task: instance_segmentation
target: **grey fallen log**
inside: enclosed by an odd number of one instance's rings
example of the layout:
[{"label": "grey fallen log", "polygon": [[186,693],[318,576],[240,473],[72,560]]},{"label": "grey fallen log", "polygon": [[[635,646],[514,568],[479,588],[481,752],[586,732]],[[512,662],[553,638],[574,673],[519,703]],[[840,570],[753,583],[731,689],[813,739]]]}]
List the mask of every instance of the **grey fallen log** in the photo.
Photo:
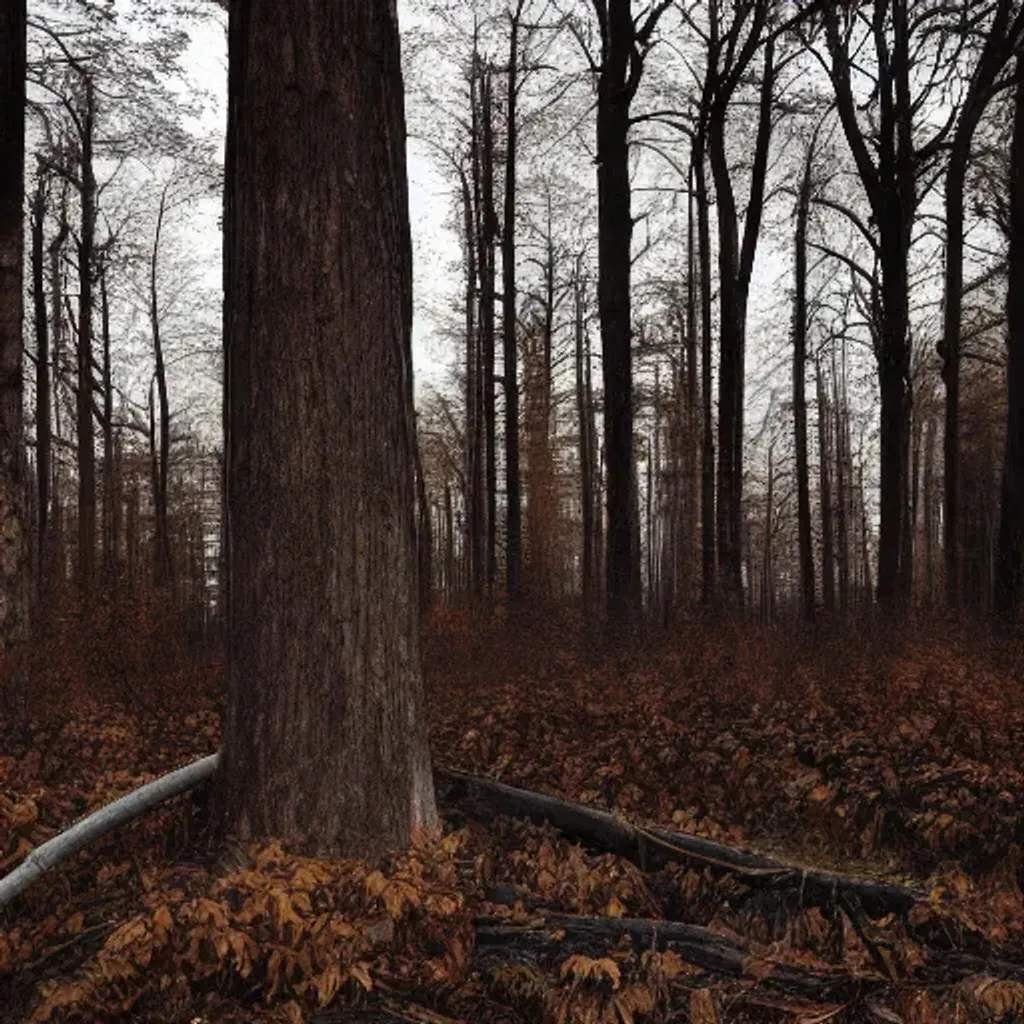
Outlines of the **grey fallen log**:
[{"label": "grey fallen log", "polygon": [[159,804],[193,788],[213,776],[219,760],[219,751],[148,783],[80,820],[70,828],[33,850],[19,866],[0,880],[0,909],[22,893],[30,884],[59,863],[109,832],[133,820]]},{"label": "grey fallen log", "polygon": [[575,803],[450,770],[436,769],[439,798],[471,808],[474,816],[487,820],[497,814],[526,818],[537,823],[550,822],[565,835],[590,847],[617,854],[638,864],[643,869],[659,866],[671,861],[696,863],[737,874],[750,887],[796,890],[806,905],[832,906],[838,902],[852,902],[874,919],[891,912],[905,913],[924,896],[913,889],[885,881],[844,875],[786,864],[756,852],[734,848],[704,838],[653,828],[638,828],[606,812]]}]

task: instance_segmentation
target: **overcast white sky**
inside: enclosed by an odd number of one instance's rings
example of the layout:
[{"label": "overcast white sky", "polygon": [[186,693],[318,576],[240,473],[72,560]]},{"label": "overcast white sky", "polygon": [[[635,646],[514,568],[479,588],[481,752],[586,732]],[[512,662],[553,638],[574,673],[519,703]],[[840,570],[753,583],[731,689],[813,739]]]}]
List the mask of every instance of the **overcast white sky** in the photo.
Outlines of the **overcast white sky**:
[{"label": "overcast white sky", "polygon": [[[449,210],[451,186],[441,178],[424,145],[414,139],[409,142],[408,159],[410,195],[410,212],[415,254],[415,307],[413,337],[417,390],[432,382],[439,383],[448,360],[442,345],[433,335],[429,311],[445,291],[449,278],[450,264],[459,257],[458,240],[445,226]],[[193,41],[185,62],[196,84],[210,96],[210,102],[197,128],[208,133],[222,133],[225,122],[227,59],[225,34],[221,26],[206,24],[192,29]],[[406,2],[399,0],[399,10],[404,29],[411,16]],[[215,276],[220,274],[218,265],[210,271]],[[212,248],[219,246],[219,241],[211,240]]]}]

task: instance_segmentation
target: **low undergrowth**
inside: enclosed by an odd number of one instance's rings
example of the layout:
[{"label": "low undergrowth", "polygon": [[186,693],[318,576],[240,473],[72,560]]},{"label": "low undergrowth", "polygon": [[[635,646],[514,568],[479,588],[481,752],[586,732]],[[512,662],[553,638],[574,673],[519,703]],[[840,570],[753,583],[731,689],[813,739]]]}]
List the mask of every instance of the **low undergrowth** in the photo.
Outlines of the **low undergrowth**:
[{"label": "low undergrowth", "polygon": [[[481,623],[457,611],[436,614],[424,641],[434,759],[442,765],[610,810],[622,818],[768,851],[781,859],[914,882],[928,895],[907,920],[866,921],[749,892],[728,872],[674,865],[655,872],[572,844],[550,828],[502,819],[487,828],[448,808],[444,833],[382,863],[312,860],[294,842],[226,849],[209,838],[201,799],[180,798],[48,874],[0,917],[0,1018],[12,1020],[342,1020],[341,1007],[391,1020],[584,1022],[776,1020],[982,1021],[1024,1012],[1024,902],[1022,898],[1024,661],[1020,648],[956,629],[918,627],[906,638],[874,632],[801,634],[695,623],[612,650],[571,620]],[[0,728],[0,873],[79,816],[218,745],[220,667],[191,667],[183,656],[160,658],[160,629],[149,620],[135,625],[144,635],[121,647],[123,665],[104,668],[82,637],[37,662],[27,692]],[[749,951],[749,970],[730,978],[700,969],[674,949],[638,949],[620,940],[603,949],[576,947],[557,935],[543,947],[484,956],[473,931],[485,920],[535,930],[554,914],[594,919],[649,918],[697,924]],[[820,997],[796,996],[768,980],[781,966],[819,980]],[[956,952],[984,955],[1002,968],[949,968]]]}]

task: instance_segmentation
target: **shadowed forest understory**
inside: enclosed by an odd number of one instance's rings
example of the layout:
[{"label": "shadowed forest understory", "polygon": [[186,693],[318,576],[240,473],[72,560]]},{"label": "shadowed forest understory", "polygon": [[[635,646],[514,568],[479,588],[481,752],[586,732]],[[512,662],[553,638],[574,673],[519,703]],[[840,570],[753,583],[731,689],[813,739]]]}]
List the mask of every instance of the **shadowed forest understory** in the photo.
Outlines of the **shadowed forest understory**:
[{"label": "shadowed forest understory", "polygon": [[[25,893],[0,942],[0,999],[5,1019],[352,1021],[1009,1021],[1024,1010],[1024,876],[1019,753],[1024,736],[1024,648],[973,629],[921,622],[914,634],[820,629],[802,634],[755,626],[689,626],[610,651],[569,615],[487,625],[463,612],[440,610],[425,629],[424,645],[431,737],[444,835],[377,863],[308,859],[300,836],[270,846],[216,843],[209,829],[207,789],[177,799],[63,864]],[[216,661],[198,669],[160,622],[141,622],[115,644],[47,649],[28,706],[3,719],[2,866],[88,811],[220,745],[221,667]],[[541,825],[476,793],[463,774],[613,812],[613,822],[704,838],[732,851],[751,846],[777,863],[882,885],[878,898],[815,887],[805,874],[725,863],[719,850],[664,859],[655,837],[618,844],[569,820]],[[104,659],[113,647],[124,652],[120,675]]]}]

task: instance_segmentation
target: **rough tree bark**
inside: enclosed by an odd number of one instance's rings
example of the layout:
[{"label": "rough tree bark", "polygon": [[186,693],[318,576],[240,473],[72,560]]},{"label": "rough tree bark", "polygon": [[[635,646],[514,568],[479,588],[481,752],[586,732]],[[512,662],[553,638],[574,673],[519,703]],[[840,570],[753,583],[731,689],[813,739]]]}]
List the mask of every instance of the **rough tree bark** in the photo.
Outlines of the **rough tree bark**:
[{"label": "rough tree bark", "polygon": [[362,0],[231,0],[229,26],[229,120],[225,224],[227,305],[225,379],[228,547],[228,692],[219,798],[221,827],[239,836],[305,834],[321,852],[368,856],[408,844],[415,830],[437,824],[425,726],[418,634],[411,341],[412,288],[403,91],[396,6]]},{"label": "rough tree bark", "polygon": [[24,448],[22,398],[23,255],[24,143],[26,49],[26,10],[24,0],[11,0],[0,7],[0,648],[8,651],[24,640],[27,628],[26,545],[24,516]]}]

